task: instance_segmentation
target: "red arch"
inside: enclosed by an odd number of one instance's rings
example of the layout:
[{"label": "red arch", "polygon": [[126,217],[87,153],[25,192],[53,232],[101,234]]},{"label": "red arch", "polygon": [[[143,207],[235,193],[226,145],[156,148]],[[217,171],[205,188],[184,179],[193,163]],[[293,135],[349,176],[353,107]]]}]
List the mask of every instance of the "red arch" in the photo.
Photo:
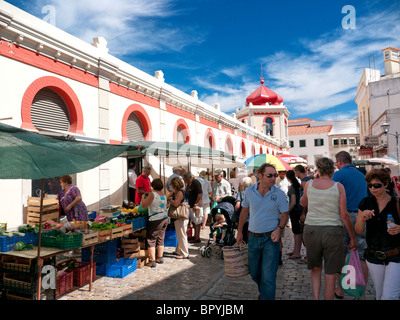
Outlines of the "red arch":
[{"label": "red arch", "polygon": [[142,124],[143,131],[144,141],[151,141],[152,139],[152,130],[150,118],[147,113],[143,107],[137,104],[131,104],[126,110],[123,116],[122,121],[122,141],[124,142],[128,142],[130,141],[127,136],[127,132],[126,127],[128,119],[131,113],[135,113],[139,118]]},{"label": "red arch", "polygon": [[[227,135],[225,141],[225,152],[232,154],[234,154],[232,139],[231,139],[230,135]],[[229,145],[229,149],[227,151],[227,147],[226,149],[227,144]]]},{"label": "red arch", "polygon": [[263,154],[263,148],[260,144],[260,154]]},{"label": "red arch", "polygon": [[208,145],[207,142],[208,137],[211,137],[211,148],[214,149],[216,148],[216,141],[215,136],[211,128],[208,128],[206,131],[204,139],[204,146],[206,146]]},{"label": "red arch", "polygon": [[256,155],[256,151],[254,143],[252,143],[252,148],[251,146],[252,154],[252,155]]},{"label": "red arch", "polygon": [[65,82],[58,78],[50,76],[46,76],[37,79],[27,88],[22,99],[21,108],[21,113],[22,123],[21,128],[28,129],[36,129],[32,122],[31,115],[31,107],[35,96],[40,90],[47,87],[57,92],[62,97],[66,104],[70,114],[70,132],[77,133],[84,135],[83,128],[84,119],[81,105],[77,96],[70,86]]},{"label": "red arch", "polygon": [[175,124],[173,134],[173,141],[176,142],[177,142],[177,138],[176,136],[177,130],[179,126],[183,129],[183,131],[185,138],[185,142],[183,143],[190,143],[190,131],[189,127],[187,123],[184,119],[181,118],[177,120],[177,121]]},{"label": "red arch", "polygon": [[267,118],[271,118],[272,122],[272,124],[275,124],[275,119],[272,115],[268,115],[264,117],[263,122],[264,124]]},{"label": "red arch", "polygon": [[243,139],[241,142],[241,148],[242,156],[245,157],[246,157],[246,147]]}]

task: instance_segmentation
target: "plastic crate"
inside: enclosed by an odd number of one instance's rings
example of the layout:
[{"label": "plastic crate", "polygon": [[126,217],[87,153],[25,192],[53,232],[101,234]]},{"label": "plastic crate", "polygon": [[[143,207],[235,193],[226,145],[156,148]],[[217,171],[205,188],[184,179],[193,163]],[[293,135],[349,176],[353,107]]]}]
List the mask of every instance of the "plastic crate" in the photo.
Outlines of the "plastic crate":
[{"label": "plastic crate", "polygon": [[[108,263],[112,263],[116,262],[117,257],[115,256],[117,255],[118,239],[113,239],[115,240],[107,241],[103,242],[96,245],[95,245],[94,249],[93,260],[98,264]],[[90,260],[90,248],[82,248],[82,261],[87,262],[91,261]]]},{"label": "plastic crate", "polygon": [[77,233],[68,235],[64,233],[57,229],[51,231],[43,232],[41,236],[41,244],[43,247],[47,247],[61,249],[70,249],[79,248],[82,243],[82,233]]},{"label": "plastic crate", "polygon": [[97,214],[97,212],[95,211],[90,211],[89,210],[88,215],[89,220],[94,220],[96,218]]},{"label": "plastic crate", "polygon": [[[71,264],[72,261],[73,263],[73,269],[68,269],[73,272],[73,285],[77,287],[81,287],[89,283],[90,279],[90,262],[82,262],[78,261],[75,259],[69,259],[57,265],[57,269],[62,269],[63,266],[67,266]],[[94,280],[96,276],[96,263],[94,260],[93,264],[93,268],[92,270],[93,280]]]},{"label": "plastic crate", "polygon": [[169,229],[171,230],[166,230],[164,241],[164,247],[176,247],[177,245],[177,240],[176,233],[175,229]]},{"label": "plastic crate", "polygon": [[137,269],[137,260],[136,258],[132,259],[126,258],[120,258],[116,263],[112,263],[102,264],[97,270],[97,274],[115,278],[123,278],[125,277]]},{"label": "plastic crate", "polygon": [[71,292],[73,289],[73,278],[74,272],[71,270],[67,270],[62,274],[56,277],[56,297],[58,297],[64,294]]},{"label": "plastic crate", "polygon": [[5,252],[13,250],[13,249],[18,242],[21,241],[26,244],[28,244],[37,245],[38,239],[38,235],[35,233],[25,233],[25,236],[23,236],[13,235],[12,237],[4,236],[0,236],[0,252]]}]

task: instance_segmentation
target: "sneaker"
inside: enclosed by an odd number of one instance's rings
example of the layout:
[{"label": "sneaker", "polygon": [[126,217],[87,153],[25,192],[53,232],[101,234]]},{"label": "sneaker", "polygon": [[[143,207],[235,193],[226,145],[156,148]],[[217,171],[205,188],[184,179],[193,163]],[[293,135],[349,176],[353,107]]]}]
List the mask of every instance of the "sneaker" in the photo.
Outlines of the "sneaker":
[{"label": "sneaker", "polygon": [[212,242],[212,246],[216,246],[218,244],[216,242]]},{"label": "sneaker", "polygon": [[224,245],[225,244],[224,240],[220,240],[219,243],[219,244]]}]

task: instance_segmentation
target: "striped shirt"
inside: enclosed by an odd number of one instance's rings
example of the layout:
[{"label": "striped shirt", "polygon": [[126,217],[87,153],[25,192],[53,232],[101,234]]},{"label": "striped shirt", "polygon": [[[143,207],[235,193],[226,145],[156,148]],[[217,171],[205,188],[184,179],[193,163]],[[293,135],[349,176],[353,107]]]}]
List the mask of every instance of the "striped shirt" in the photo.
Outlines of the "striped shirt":
[{"label": "striped shirt", "polygon": [[305,224],[309,225],[326,226],[343,226],[340,214],[339,205],[339,192],[336,181],[331,188],[324,190],[317,189],[311,185],[313,181],[310,181],[307,190],[308,206],[308,210],[306,218]]}]

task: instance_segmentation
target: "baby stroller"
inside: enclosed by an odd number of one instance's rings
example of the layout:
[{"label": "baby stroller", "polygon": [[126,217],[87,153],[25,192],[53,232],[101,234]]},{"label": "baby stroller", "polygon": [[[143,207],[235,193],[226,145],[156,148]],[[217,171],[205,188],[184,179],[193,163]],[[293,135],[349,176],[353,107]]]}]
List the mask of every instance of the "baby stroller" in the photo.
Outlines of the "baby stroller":
[{"label": "baby stroller", "polygon": [[[236,201],[234,197],[228,196],[222,199],[211,211],[212,221],[215,222],[216,220],[215,216],[219,213],[224,215],[227,225],[226,229],[226,233],[223,244],[218,243],[222,235],[217,235],[217,245],[221,247],[226,245],[231,246],[237,242],[234,236],[234,231],[237,227],[235,223],[232,220],[234,217],[235,212],[234,207]],[[203,257],[211,258],[212,252],[212,247],[211,247],[213,240],[213,229],[210,225],[211,232],[210,232],[208,241],[206,246],[201,247],[200,250]],[[223,259],[223,250],[220,250],[220,258]]]}]

